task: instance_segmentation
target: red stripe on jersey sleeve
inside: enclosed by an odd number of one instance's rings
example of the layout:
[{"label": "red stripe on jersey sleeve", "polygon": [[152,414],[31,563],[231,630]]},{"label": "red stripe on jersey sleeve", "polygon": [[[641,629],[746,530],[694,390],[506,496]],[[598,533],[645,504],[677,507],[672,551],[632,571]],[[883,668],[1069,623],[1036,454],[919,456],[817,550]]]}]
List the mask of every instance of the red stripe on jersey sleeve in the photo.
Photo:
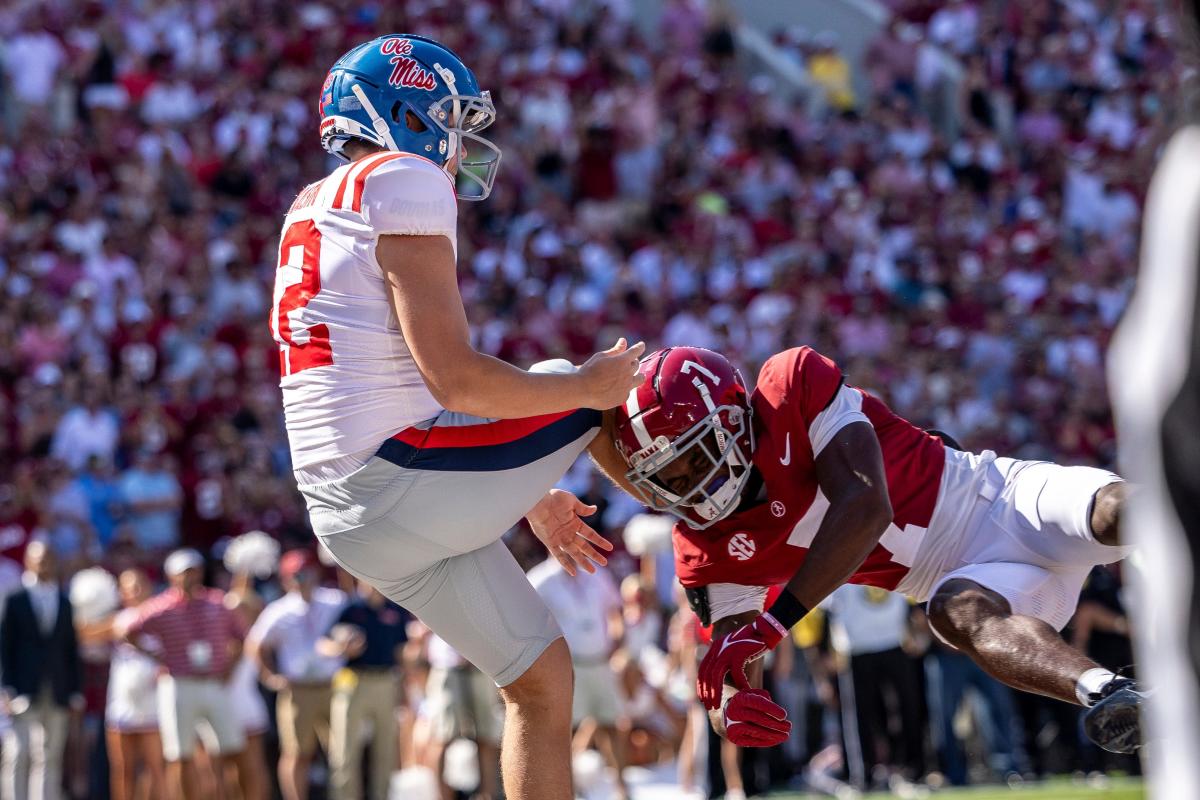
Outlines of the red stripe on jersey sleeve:
[{"label": "red stripe on jersey sleeve", "polygon": [[352,171],[352,165],[349,169],[348,167],[345,174],[343,177],[332,203],[331,208],[336,209],[340,207],[344,197],[348,184],[350,172]]},{"label": "red stripe on jersey sleeve", "polygon": [[361,170],[355,178],[351,210],[361,213],[362,197],[367,177],[376,169],[383,164],[399,159],[413,157],[409,154],[399,153],[394,153],[379,158]]}]

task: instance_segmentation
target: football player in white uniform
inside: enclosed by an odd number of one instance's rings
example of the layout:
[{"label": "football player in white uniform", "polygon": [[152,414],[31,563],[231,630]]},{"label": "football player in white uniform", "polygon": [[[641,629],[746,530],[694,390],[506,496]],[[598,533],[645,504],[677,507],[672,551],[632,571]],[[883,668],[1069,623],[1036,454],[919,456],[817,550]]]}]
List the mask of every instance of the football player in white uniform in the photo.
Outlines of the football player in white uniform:
[{"label": "football player in white uniform", "polygon": [[493,679],[508,702],[502,759],[508,798],[572,798],[569,762],[572,678],[570,658],[560,630],[499,537],[523,517],[568,571],[603,563],[608,544],[579,519],[595,510],[553,486],[597,434],[601,410],[614,407],[641,381],[637,364],[644,346],[619,343],[576,368],[562,360],[524,371],[473,350],[456,278],[456,198],[484,199],[490,192],[501,154],[497,147],[477,134],[494,120],[494,107],[470,70],[447,47],[418,36],[397,33],[362,44],[335,62],[322,89],[320,135],[325,149],[349,162],[302,191],[285,216],[270,325],[280,348],[281,385],[293,467],[316,533],[339,564],[409,610]]}]

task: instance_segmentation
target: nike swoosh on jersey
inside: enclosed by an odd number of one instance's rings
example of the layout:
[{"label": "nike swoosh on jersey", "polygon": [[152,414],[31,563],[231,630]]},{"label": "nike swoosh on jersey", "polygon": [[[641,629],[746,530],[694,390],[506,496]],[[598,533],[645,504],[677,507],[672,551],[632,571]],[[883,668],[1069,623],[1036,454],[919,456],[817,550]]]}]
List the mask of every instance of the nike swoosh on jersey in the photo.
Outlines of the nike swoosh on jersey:
[{"label": "nike swoosh on jersey", "polygon": [[791,458],[790,445],[790,430],[785,437],[785,453],[780,459],[780,463],[782,466],[786,466],[790,465]]}]

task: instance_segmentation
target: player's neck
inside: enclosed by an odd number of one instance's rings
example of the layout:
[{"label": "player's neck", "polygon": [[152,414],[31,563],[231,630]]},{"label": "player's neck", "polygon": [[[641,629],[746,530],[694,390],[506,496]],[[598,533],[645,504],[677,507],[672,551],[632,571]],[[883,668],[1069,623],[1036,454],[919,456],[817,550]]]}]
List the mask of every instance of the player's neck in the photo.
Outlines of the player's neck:
[{"label": "player's neck", "polygon": [[361,160],[387,151],[381,148],[370,147],[363,145],[354,146],[352,150],[348,147],[345,152],[351,164]]}]

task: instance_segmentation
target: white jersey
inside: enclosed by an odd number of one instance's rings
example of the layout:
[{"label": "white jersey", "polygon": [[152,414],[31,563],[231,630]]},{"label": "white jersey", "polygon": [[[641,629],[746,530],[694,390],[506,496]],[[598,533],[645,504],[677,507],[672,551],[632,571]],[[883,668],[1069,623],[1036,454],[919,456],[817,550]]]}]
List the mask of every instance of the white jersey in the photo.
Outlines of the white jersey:
[{"label": "white jersey", "polygon": [[272,333],[280,346],[281,387],[293,466],[302,485],[343,477],[362,465],[387,438],[415,423],[432,418],[442,410],[427,387],[402,336],[389,299],[389,289],[375,253],[378,237],[385,234],[446,235],[456,249],[457,208],[454,186],[443,169],[421,156],[387,151],[343,166],[299,194],[286,216],[281,237],[271,320]]}]

